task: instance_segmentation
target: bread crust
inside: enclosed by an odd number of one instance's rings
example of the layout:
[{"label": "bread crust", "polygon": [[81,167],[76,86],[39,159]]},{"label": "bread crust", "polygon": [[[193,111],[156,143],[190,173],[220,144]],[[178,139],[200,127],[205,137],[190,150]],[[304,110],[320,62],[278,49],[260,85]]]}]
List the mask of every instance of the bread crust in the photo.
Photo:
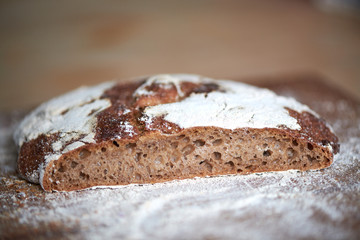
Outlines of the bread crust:
[{"label": "bread crust", "polygon": [[[292,169],[303,170],[318,169],[329,167],[339,149],[338,139],[326,122],[305,106],[293,104],[281,106],[290,122],[279,120],[274,127],[251,127],[257,124],[243,127],[228,128],[220,126],[196,126],[184,127],[178,122],[167,119],[172,113],[152,116],[150,112],[160,106],[171,107],[173,103],[181,103],[197,96],[210,97],[217,93],[225,97],[230,91],[227,85],[207,78],[195,77],[195,75],[170,75],[170,81],[161,75],[126,83],[118,83],[104,89],[97,95],[87,100],[86,105],[94,104],[97,109],[86,108],[88,118],[83,118],[90,122],[96,122],[92,126],[92,133],[79,131],[63,142],[65,133],[60,129],[50,132],[43,132],[29,140],[29,134],[22,130],[34,116],[27,117],[15,136],[19,146],[18,171],[23,178],[36,183],[40,183],[45,191],[66,191],[77,190],[100,185],[114,185],[154,183],[186,178],[232,174],[244,174],[269,171],[282,171]],[[264,93],[276,98],[270,93],[249,87],[251,91]],[[58,115],[67,115],[73,108],[62,110]],[[109,104],[101,106],[95,105],[97,101],[108,101]],[[35,115],[47,110],[39,110]],[[300,109],[291,109],[294,105]]]}]

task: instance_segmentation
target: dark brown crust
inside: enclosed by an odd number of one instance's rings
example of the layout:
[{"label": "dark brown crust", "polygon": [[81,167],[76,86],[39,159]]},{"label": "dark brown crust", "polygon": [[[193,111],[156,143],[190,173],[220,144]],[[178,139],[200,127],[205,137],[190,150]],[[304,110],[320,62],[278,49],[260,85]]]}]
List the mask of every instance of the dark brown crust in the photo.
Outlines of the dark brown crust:
[{"label": "dark brown crust", "polygon": [[[170,87],[165,88],[161,85],[156,83],[151,84],[151,85],[146,87],[146,91],[150,91],[154,94],[148,95],[142,95],[141,97],[137,98],[133,106],[137,108],[143,108],[148,106],[152,106],[160,104],[170,103],[174,102],[179,101],[187,97],[192,93],[208,93],[214,91],[221,91],[218,85],[213,83],[208,83],[198,84],[190,82],[181,82],[179,90],[183,93],[180,97],[178,90],[175,85],[170,85]],[[120,90],[117,94],[121,94]]]},{"label": "dark brown crust", "polygon": [[296,118],[298,122],[301,127],[301,131],[289,131],[289,134],[296,138],[300,138],[326,147],[329,143],[332,148],[334,154],[338,153],[340,149],[340,145],[338,142],[338,138],[334,135],[326,124],[325,120],[321,118],[320,119],[316,117],[312,114],[308,112],[299,113],[291,109],[287,108],[289,112],[290,116]]},{"label": "dark brown crust", "polygon": [[34,174],[38,174],[38,170],[39,166],[45,162],[45,156],[53,152],[51,145],[58,139],[58,134],[47,136],[43,134],[37,138],[23,144],[20,149],[17,168],[20,175],[25,178],[28,179],[30,175]]},{"label": "dark brown crust", "polygon": [[[144,82],[140,81],[134,83],[118,84],[104,92],[101,98],[105,98],[110,99],[112,105],[108,108],[101,112],[97,114],[97,122],[95,139],[97,143],[98,142],[106,141],[112,139],[127,139],[136,137],[139,133],[137,121],[137,110],[133,107],[134,99],[132,96],[133,92]],[[134,132],[132,135],[123,128],[124,122],[129,122],[134,128]],[[123,113],[126,111],[130,112],[126,114]]]},{"label": "dark brown crust", "polygon": [[[192,93],[207,93],[213,91],[222,91],[217,84],[196,84],[189,82],[183,82],[180,86],[181,96],[175,86],[176,85],[164,87],[154,83],[146,88],[147,91],[151,91],[155,93],[150,95],[134,96],[134,92],[145,80],[135,82],[122,84],[118,84],[103,93],[102,98],[110,99],[112,105],[108,108],[96,115],[97,119],[96,133],[95,138],[96,143],[94,147],[88,144],[84,147],[75,150],[63,155],[57,162],[63,161],[63,159],[84,148],[99,149],[104,146],[108,147],[113,144],[118,145],[124,143],[135,143],[141,139],[150,137],[160,138],[164,135],[176,135],[186,130],[182,129],[174,123],[167,122],[161,117],[154,118],[151,124],[146,126],[140,121],[143,109],[147,106],[175,102],[187,97]],[[256,130],[252,129],[251,131],[265,131],[288,136],[288,138],[297,139],[307,145],[309,149],[320,148],[328,161],[320,167],[325,167],[330,165],[333,155],[327,147],[327,145],[331,145],[334,154],[339,151],[339,145],[337,137],[330,130],[323,119],[319,119],[310,113],[306,112],[299,113],[291,109],[287,109],[292,117],[296,118],[301,127],[300,131],[288,129],[268,129]],[[18,170],[23,177],[29,179],[27,175],[37,171],[40,165],[44,163],[46,155],[53,153],[51,146],[58,138],[57,133],[49,136],[42,135],[35,139],[25,143],[21,146],[18,163]],[[45,183],[50,176],[44,177],[44,188],[51,191],[50,183]],[[131,132],[125,130],[124,125],[125,121],[133,127]],[[209,175],[227,174],[232,172],[226,171],[219,171],[213,174],[203,173]],[[151,182],[166,181],[171,179],[163,178],[165,179],[149,180]],[[263,169],[258,171],[277,170],[273,166],[272,169]],[[301,170],[316,169],[318,168],[297,168]],[[199,171],[195,176],[203,176]],[[44,172],[49,175],[49,168]],[[182,178],[194,177],[189,175]],[[240,131],[242,129],[236,129],[234,132]],[[57,189],[60,190],[72,190],[70,189]],[[97,184],[93,181],[92,186]]]}]

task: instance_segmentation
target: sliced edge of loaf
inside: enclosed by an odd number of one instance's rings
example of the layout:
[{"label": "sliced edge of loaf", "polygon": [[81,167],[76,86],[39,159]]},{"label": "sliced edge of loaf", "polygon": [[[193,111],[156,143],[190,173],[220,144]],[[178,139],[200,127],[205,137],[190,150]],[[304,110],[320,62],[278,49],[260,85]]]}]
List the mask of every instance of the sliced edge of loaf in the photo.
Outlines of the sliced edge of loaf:
[{"label": "sliced edge of loaf", "polygon": [[89,144],[62,155],[59,159],[47,165],[43,177],[40,182],[46,191],[66,191],[77,190],[95,186],[108,185],[116,185],[154,183],[180,179],[207,176],[234,174],[246,174],[258,172],[279,171],[294,169],[303,171],[313,169],[320,169],[332,165],[333,153],[330,146],[323,146],[296,136],[296,132],[282,129],[256,129],[248,128],[232,130],[210,127],[195,127],[181,130],[179,133],[168,135],[157,132],[149,132],[133,142],[121,140],[113,140],[95,144]]}]

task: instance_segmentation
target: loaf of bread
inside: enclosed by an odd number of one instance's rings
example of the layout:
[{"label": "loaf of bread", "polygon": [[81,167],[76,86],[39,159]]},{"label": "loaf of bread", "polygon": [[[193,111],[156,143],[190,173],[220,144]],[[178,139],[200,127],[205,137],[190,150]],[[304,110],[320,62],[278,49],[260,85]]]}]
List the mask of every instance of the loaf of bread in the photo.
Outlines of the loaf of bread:
[{"label": "loaf of bread", "polygon": [[33,183],[40,183],[45,191],[66,191],[77,190],[95,186],[154,183],[178,179],[229,174],[248,174],[254,172],[321,169],[331,165],[334,156],[339,150],[338,140],[328,125],[315,112],[291,98],[279,96],[268,90],[233,81],[217,80],[190,74],[166,74],[142,78],[126,83],[111,82],[92,87],[84,87],[44,103],[27,116],[20,124],[14,135],[15,140],[19,147],[18,172],[24,178]]}]

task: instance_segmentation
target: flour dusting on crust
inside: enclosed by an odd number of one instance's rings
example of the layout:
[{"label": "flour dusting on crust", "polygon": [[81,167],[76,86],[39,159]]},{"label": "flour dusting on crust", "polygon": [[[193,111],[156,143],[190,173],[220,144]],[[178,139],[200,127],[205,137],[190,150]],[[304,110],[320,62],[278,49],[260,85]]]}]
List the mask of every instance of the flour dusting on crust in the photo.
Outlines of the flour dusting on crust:
[{"label": "flour dusting on crust", "polygon": [[52,148],[53,152],[49,155],[45,156],[45,164],[41,164],[38,170],[28,174],[29,180],[36,183],[43,177],[45,167],[47,163],[58,159],[61,155],[84,145],[84,144],[94,142],[96,119],[95,114],[105,109],[110,106],[110,101],[106,99],[99,99],[105,90],[113,86],[114,82],[109,82],[93,87],[83,87],[64,95],[49,101],[43,104],[36,109],[21,122],[14,135],[15,142],[20,146],[25,142],[38,138],[41,135],[59,134],[58,141],[52,144]]},{"label": "flour dusting on crust", "polygon": [[278,96],[270,90],[258,88],[241,83],[222,80],[214,82],[224,90],[224,92],[216,91],[208,93],[199,93],[193,94],[181,101],[173,103],[152,106],[145,109],[145,115],[143,119],[147,122],[151,122],[151,118],[163,116],[165,120],[176,124],[182,128],[186,128],[202,126],[213,126],[227,129],[246,128],[244,127],[255,128],[278,128],[285,127],[295,130],[300,130],[301,128],[296,119],[290,116],[285,107],[290,108],[299,112],[305,111],[312,112],[308,107],[293,100],[295,99]]},{"label": "flour dusting on crust", "polygon": [[42,104],[22,121],[14,135],[15,141],[20,145],[27,141],[37,138],[40,134],[50,134],[60,132],[70,136],[61,136],[66,139],[75,137],[74,135],[88,134],[92,132],[92,127],[94,123],[92,121],[93,117],[90,113],[98,112],[110,106],[110,102],[106,99],[99,99],[105,90],[113,86],[115,82],[110,82],[91,87],[83,87]]}]

